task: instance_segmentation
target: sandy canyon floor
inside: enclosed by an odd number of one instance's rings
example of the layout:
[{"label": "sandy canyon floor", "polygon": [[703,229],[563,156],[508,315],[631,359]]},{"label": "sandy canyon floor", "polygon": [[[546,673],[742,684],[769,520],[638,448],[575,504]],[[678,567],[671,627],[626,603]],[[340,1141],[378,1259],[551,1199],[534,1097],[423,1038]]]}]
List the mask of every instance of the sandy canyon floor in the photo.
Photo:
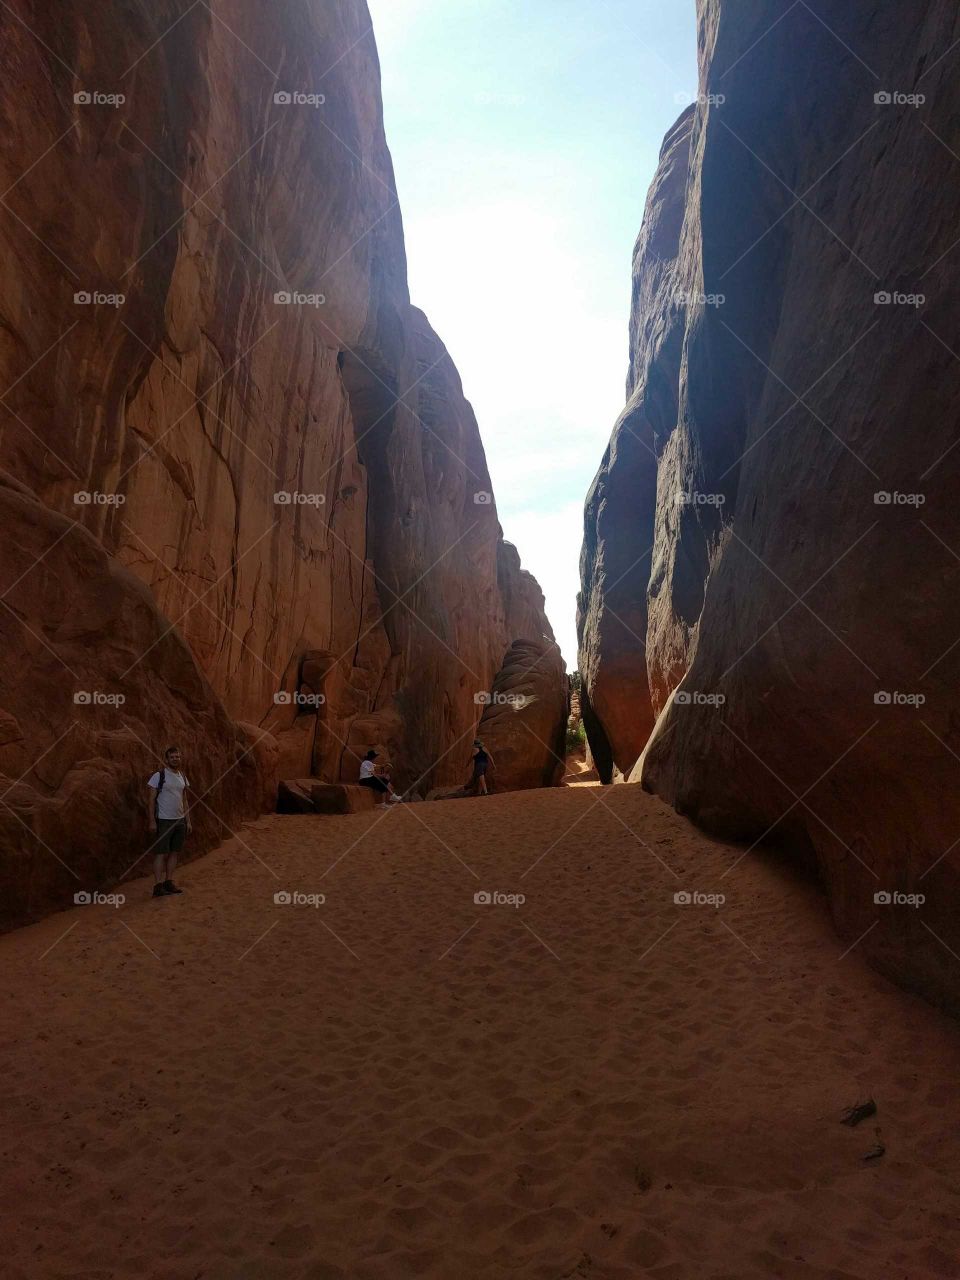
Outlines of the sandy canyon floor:
[{"label": "sandy canyon floor", "polygon": [[[745,1280],[755,1277],[909,1280],[960,1276],[960,1027],[873,973],[832,933],[824,901],[779,860],[710,841],[639,788],[582,786],[338,818],[266,818],[182,872],[183,897],[151,901],[145,880],[125,884],[126,904],[79,907],[1,939],[3,1274],[11,1280],[400,1280],[404,1277],[629,1280]],[[838,1122],[845,1107],[873,1097],[878,1114],[851,1129]],[[680,891],[726,895],[723,906],[674,902]],[[275,894],[325,895],[325,903],[275,901]],[[526,901],[475,902],[475,894],[523,895]]]}]

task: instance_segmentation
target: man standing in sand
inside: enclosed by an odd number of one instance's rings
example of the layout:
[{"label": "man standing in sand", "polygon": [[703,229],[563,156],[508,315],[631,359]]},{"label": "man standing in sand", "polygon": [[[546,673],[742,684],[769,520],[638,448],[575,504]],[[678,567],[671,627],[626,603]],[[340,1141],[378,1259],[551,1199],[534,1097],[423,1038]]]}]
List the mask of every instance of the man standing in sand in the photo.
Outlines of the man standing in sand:
[{"label": "man standing in sand", "polygon": [[191,830],[186,794],[189,783],[182,771],[182,756],[178,747],[169,747],[164,754],[164,766],[148,779],[149,830],[154,837],[150,847],[154,855],[154,898],[183,893],[172,878],[187,835]]}]

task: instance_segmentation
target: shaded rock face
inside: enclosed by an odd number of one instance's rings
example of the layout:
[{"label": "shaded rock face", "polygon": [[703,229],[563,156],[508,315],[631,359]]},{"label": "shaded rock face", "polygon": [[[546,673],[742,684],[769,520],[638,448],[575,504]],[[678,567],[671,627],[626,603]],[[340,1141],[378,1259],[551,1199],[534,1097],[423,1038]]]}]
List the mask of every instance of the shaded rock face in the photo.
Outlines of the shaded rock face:
[{"label": "shaded rock face", "polygon": [[615,769],[624,774],[632,768],[649,736],[655,716],[645,657],[648,629],[648,592],[658,595],[664,582],[651,582],[652,555],[656,538],[658,462],[657,441],[669,433],[676,419],[684,315],[677,299],[676,260],[684,217],[693,108],[684,113],[663,144],[659,168],[648,197],[643,226],[634,251],[631,362],[627,388],[628,399],[586,501],[579,625],[579,663],[584,689],[584,720],[600,774],[609,782]]},{"label": "shaded rock face", "polygon": [[422,314],[409,305],[401,220],[383,127],[376,51],[364,0],[216,0],[209,6],[162,0],[42,7],[15,0],[4,24],[4,287],[0,296],[0,498],[4,511],[0,628],[8,660],[0,676],[0,765],[12,789],[0,809],[0,864],[7,920],[22,919],[125,872],[142,845],[143,781],[171,740],[183,747],[187,776],[205,792],[192,850],[206,848],[237,822],[275,803],[278,777],[355,781],[362,751],[378,744],[394,763],[397,785],[441,786],[464,775],[478,716],[475,693],[488,688],[512,639],[549,630],[541,610],[524,615],[526,580],[502,540],[478,427],[450,358]]},{"label": "shaded rock face", "polygon": [[260,812],[264,790],[277,785],[269,738],[253,738],[229,717],[183,639],[158,608],[149,590],[88,532],[39,502],[31,492],[10,482],[0,486],[0,515],[6,535],[2,566],[12,587],[1,626],[4,646],[2,743],[0,755],[4,794],[0,812],[1,924],[11,924],[45,907],[70,901],[75,893],[106,885],[135,868],[145,843],[145,781],[159,747],[203,743],[203,751],[191,750],[186,772],[197,800],[192,813],[194,850],[206,849],[226,837],[228,824]]},{"label": "shaded rock face", "polygon": [[280,782],[278,790],[277,811],[284,814],[315,814],[342,815],[366,812],[375,808],[378,798],[371,789],[357,785],[319,782],[312,778],[299,779],[285,779]]},{"label": "shaded rock face", "polygon": [[[818,20],[805,7],[759,0],[735,8],[700,0],[701,101],[668,135],[638,244],[628,408],[618,424],[587,502],[580,623],[586,726],[601,770],[626,773],[715,831],[746,840],[784,842],[818,866],[841,934],[897,980],[958,1007],[957,871],[960,636],[960,520],[955,410],[960,397],[955,301],[960,251],[954,248],[960,165],[949,149],[957,109],[956,8],[940,1],[836,6]],[[924,894],[922,908],[874,900],[877,894]]]},{"label": "shaded rock face", "polygon": [[452,787],[432,788],[424,799],[429,802],[475,798],[474,792],[467,783]]}]

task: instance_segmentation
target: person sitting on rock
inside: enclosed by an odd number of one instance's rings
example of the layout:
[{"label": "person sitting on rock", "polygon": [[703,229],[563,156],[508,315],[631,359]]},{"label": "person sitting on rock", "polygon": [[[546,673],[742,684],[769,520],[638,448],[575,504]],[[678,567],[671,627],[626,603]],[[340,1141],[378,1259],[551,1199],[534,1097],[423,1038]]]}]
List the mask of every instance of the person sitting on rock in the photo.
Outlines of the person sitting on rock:
[{"label": "person sitting on rock", "polygon": [[473,773],[468,787],[475,795],[488,795],[486,778],[487,770],[491,767],[495,770],[496,766],[491,754],[486,751],[481,740],[477,739],[473,744],[475,751],[473,758]]},{"label": "person sitting on rock", "polygon": [[381,777],[386,783],[388,788],[388,803],[403,803],[403,797],[395,792],[392,783],[392,777],[393,765],[388,761],[384,761],[381,765],[377,766],[377,776]]},{"label": "person sitting on rock", "polygon": [[386,808],[391,791],[390,783],[377,773],[375,762],[379,756],[376,750],[372,749],[367,752],[360,766],[359,781],[360,786],[369,788],[382,797],[379,806]]},{"label": "person sitting on rock", "polygon": [[181,770],[182,758],[179,747],[169,747],[164,754],[164,766],[148,779],[149,831],[154,837],[149,849],[154,855],[155,883],[153,893],[154,898],[183,893],[172,879],[178,860],[178,856],[191,829],[186,794],[189,782]]}]

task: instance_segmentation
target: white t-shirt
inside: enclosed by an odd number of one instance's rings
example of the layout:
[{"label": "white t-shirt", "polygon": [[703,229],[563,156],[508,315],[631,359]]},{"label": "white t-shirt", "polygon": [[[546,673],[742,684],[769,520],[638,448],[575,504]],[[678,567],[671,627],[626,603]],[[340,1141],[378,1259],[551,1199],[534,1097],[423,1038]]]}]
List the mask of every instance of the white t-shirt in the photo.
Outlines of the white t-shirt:
[{"label": "white t-shirt", "polygon": [[375,766],[373,761],[365,760],[361,764],[359,774],[360,779],[364,779],[372,777],[375,775]]},{"label": "white t-shirt", "polygon": [[[189,783],[182,773],[166,768],[164,772],[164,781],[157,800],[157,816],[164,820],[175,820],[184,818],[184,793]],[[160,772],[155,772],[148,781],[148,786],[156,790],[160,784]]]}]

